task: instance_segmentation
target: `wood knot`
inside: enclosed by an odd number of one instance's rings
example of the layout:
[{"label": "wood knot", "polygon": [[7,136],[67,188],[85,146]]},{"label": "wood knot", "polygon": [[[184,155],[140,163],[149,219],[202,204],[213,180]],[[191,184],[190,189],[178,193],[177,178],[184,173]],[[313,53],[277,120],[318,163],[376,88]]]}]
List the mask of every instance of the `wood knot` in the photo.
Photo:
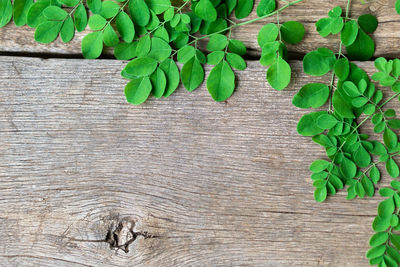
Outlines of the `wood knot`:
[{"label": "wood knot", "polygon": [[129,252],[129,245],[135,241],[138,235],[139,234],[132,231],[135,225],[135,221],[130,218],[123,218],[118,222],[114,222],[111,224],[106,236],[105,241],[110,244],[110,249],[120,249],[127,253]]},{"label": "wood knot", "polygon": [[134,230],[135,224],[135,220],[129,217],[124,217],[126,218],[119,219],[112,222],[107,232],[106,237],[104,241],[110,244],[110,249],[120,249],[126,253],[130,252],[129,251],[129,246],[141,235],[144,239],[153,238],[159,237],[152,235],[147,232],[135,232]]}]

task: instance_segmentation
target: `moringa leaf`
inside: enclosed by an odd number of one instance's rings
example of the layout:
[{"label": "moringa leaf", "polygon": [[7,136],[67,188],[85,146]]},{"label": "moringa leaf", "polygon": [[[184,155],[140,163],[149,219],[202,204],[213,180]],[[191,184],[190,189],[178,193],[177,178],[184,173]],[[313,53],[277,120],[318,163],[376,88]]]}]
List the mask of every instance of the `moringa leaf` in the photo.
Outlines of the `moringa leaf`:
[{"label": "moringa leaf", "polygon": [[277,90],[282,90],[288,86],[290,82],[291,78],[291,70],[290,66],[285,60],[280,57],[278,57],[276,61],[270,67],[267,72],[267,80],[271,86],[273,88]]},{"label": "moringa leaf", "polygon": [[207,87],[210,94],[215,101],[219,102],[224,101],[229,98],[232,94],[234,90],[235,86],[235,76],[231,68],[227,62],[223,60],[216,65],[211,71],[207,80]]}]

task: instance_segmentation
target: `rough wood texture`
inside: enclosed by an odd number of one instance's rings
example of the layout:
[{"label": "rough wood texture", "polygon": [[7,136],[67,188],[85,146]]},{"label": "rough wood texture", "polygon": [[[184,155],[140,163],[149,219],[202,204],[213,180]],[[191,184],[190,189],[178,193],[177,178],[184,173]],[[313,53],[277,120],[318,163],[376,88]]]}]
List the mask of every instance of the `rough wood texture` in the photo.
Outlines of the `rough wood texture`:
[{"label": "rough wood texture", "polygon": [[[376,42],[377,47],[375,56],[380,56],[399,57],[400,45],[400,17],[395,11],[394,6],[395,0],[379,0],[371,1],[363,5],[358,0],[352,2],[351,15],[357,17],[362,14],[367,13],[375,14],[378,18],[380,25],[373,36]],[[280,20],[282,22],[290,20],[297,20],[301,22],[305,25],[307,33],[303,42],[294,46],[290,46],[291,51],[302,54],[322,46],[337,50],[339,45],[338,38],[336,37],[323,38],[316,32],[314,24],[319,18],[326,17],[328,11],[336,5],[341,5],[344,9],[345,1],[333,1],[305,0],[305,1],[287,9],[282,14]],[[19,52],[52,53],[81,55],[80,44],[82,39],[89,31],[78,33],[72,42],[65,44],[58,40],[48,45],[38,45],[33,39],[34,30],[27,27],[16,28],[12,23],[0,30],[0,51]],[[276,17],[271,17],[270,19],[241,27],[235,29],[232,36],[245,42],[249,49],[249,55],[256,56],[260,56],[260,49],[256,41],[257,34],[262,25],[267,23],[276,21]],[[112,50],[109,49],[104,53],[111,56]],[[255,10],[248,19],[256,17]]]},{"label": "rough wood texture", "polygon": [[[238,72],[238,88],[233,97],[223,103],[214,103],[203,86],[191,94],[181,88],[169,99],[151,100],[138,108],[125,103],[123,92],[124,81],[120,78],[121,62],[107,60],[94,61],[0,57],[0,140],[0,265],[7,266],[354,266],[367,266],[364,254],[368,247],[368,239],[372,232],[370,225],[380,198],[346,201],[343,192],[322,204],[314,203],[308,166],[313,159],[324,156],[322,149],[308,138],[303,138],[296,133],[296,122],[304,111],[291,106],[291,97],[301,85],[314,79],[303,75],[299,62],[292,62],[295,77],[289,89],[282,92],[273,91],[264,80],[264,69],[250,61],[248,71]],[[126,248],[130,251],[112,250],[105,240],[114,245],[124,243],[134,235],[138,237]],[[371,72],[373,63],[362,63]]]}]

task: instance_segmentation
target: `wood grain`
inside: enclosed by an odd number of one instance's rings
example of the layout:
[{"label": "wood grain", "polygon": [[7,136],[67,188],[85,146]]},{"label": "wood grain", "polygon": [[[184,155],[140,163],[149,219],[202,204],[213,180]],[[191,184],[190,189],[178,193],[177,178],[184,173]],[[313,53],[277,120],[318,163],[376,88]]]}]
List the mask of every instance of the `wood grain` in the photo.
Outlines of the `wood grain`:
[{"label": "wood grain", "polygon": [[[322,46],[337,50],[339,45],[338,37],[334,36],[323,38],[319,36],[315,29],[315,22],[319,19],[327,16],[327,12],[335,6],[338,5],[345,7],[346,1],[330,1],[306,0],[285,10],[280,17],[281,22],[292,20],[297,20],[303,23],[306,29],[306,35],[303,42],[294,46],[289,46],[290,50],[301,55]],[[376,15],[379,21],[379,26],[377,31],[372,35],[376,42],[376,51],[375,56],[400,57],[400,17],[395,11],[394,6],[395,0],[374,0],[362,5],[359,1],[352,1],[351,12],[351,16],[356,17],[362,14],[369,13]],[[33,39],[34,30],[26,26],[18,28],[12,24],[0,29],[0,52],[51,53],[76,57],[81,55],[80,42],[89,31],[88,29],[81,33],[77,33],[73,41],[69,43],[65,44],[58,40],[50,44],[37,44]],[[245,42],[249,50],[249,55],[256,57],[260,55],[260,49],[256,41],[258,32],[263,25],[269,22],[276,22],[276,17],[271,18],[252,24],[236,28],[233,32],[233,37]],[[112,56],[112,49],[106,49],[104,54],[108,56]],[[248,19],[256,17],[255,10]]]},{"label": "wood grain", "polygon": [[[189,94],[181,87],[169,99],[151,100],[138,107],[126,104],[123,94],[124,81],[118,75],[124,63],[111,60],[88,60],[20,58],[2,56],[0,62],[3,70],[0,74],[0,264],[10,266],[305,266],[368,266],[364,256],[372,230],[370,226],[380,198],[345,201],[343,192],[321,204],[314,203],[308,168],[313,159],[325,157],[322,148],[296,133],[296,122],[305,111],[291,106],[291,98],[301,85],[313,81],[327,81],[330,77],[314,78],[303,75],[300,62],[292,62],[294,77],[290,89],[280,92],[272,90],[264,80],[265,70],[254,62],[248,62],[248,71],[238,72],[238,87],[234,95],[224,103],[214,103],[204,86]],[[105,242],[108,232],[114,233],[121,222],[135,223],[132,231],[138,237],[128,246],[129,252],[113,249]],[[370,73],[373,63],[361,63]],[[131,229],[126,225],[119,230]]]}]

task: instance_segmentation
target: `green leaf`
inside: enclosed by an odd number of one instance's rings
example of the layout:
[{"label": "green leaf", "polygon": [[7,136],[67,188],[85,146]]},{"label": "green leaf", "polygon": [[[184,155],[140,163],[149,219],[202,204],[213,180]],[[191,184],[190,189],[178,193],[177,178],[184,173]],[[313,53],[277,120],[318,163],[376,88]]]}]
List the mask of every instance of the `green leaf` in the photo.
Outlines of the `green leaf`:
[{"label": "green leaf", "polygon": [[[36,2],[31,6],[28,12],[27,17],[27,23],[29,27],[35,28],[40,24],[45,21],[46,21],[46,19],[43,14],[44,9],[50,5],[50,0],[41,0],[43,1]],[[6,16],[2,16],[2,18],[0,21],[0,27],[4,26],[3,23]],[[7,0],[0,0],[4,2],[5,4]]]},{"label": "green leaf", "polygon": [[322,37],[327,37],[330,33],[331,35],[331,25],[333,21],[333,19],[331,18],[322,18],[318,20],[315,25],[318,32]]},{"label": "green leaf", "polygon": [[150,31],[154,30],[158,28],[160,24],[160,21],[158,17],[153,10],[150,10],[150,20],[148,24],[146,25],[146,29]]},{"label": "green leaf", "polygon": [[169,42],[170,41],[169,34],[165,27],[160,27],[154,32],[153,36],[156,37],[160,38],[167,42]]},{"label": "green leaf", "polygon": [[239,70],[244,70],[246,67],[247,66],[245,60],[239,55],[232,53],[227,53],[226,58],[227,62],[229,63],[232,68]]},{"label": "green leaf", "polygon": [[327,190],[325,186],[317,188],[314,192],[314,199],[318,202],[322,202],[326,199],[327,195]]},{"label": "green leaf", "polygon": [[372,226],[374,231],[379,232],[385,231],[390,225],[390,220],[386,217],[387,218],[383,218],[379,216],[376,216],[374,220]]},{"label": "green leaf", "polygon": [[151,35],[144,35],[138,42],[138,46],[137,44],[136,52],[138,57],[142,57],[147,56],[150,51],[152,42],[150,36]]},{"label": "green leaf", "polygon": [[188,45],[178,50],[177,55],[177,59],[180,63],[184,64],[194,57],[195,57],[196,51],[196,49],[192,46]]},{"label": "green leaf", "polygon": [[386,163],[386,169],[388,173],[391,177],[396,178],[399,176],[399,168],[395,161],[394,162],[393,158],[390,158]]},{"label": "green leaf", "polygon": [[344,118],[353,118],[355,117],[353,113],[351,105],[348,103],[342,95],[339,90],[335,90],[332,101],[335,111],[339,114]]},{"label": "green leaf", "polygon": [[144,57],[142,58],[137,58],[129,62],[122,71],[121,74],[124,77],[129,79],[137,77],[142,77],[151,75],[156,69],[157,67],[157,62],[155,59],[148,57]]},{"label": "green leaf", "polygon": [[147,25],[150,20],[150,12],[148,7],[145,1],[143,0],[130,0],[129,5],[129,10],[133,21],[138,25],[143,27]]},{"label": "green leaf", "polygon": [[90,33],[84,37],[81,44],[83,56],[88,59],[93,59],[97,58],[101,55],[103,48],[103,33],[100,31],[96,32],[94,32]]},{"label": "green leaf", "polygon": [[350,72],[350,67],[349,62],[347,58],[341,58],[337,60],[334,65],[334,70],[335,74],[339,79],[343,81],[346,80]]},{"label": "green leaf", "polygon": [[83,4],[80,4],[77,8],[74,13],[74,24],[77,31],[79,32],[83,31],[86,27],[88,23],[88,19],[87,15],[86,10]]},{"label": "green leaf", "polygon": [[400,0],[396,0],[395,7],[397,13],[400,14]]},{"label": "green leaf", "polygon": [[338,122],[338,120],[333,116],[329,114],[324,114],[319,117],[318,117],[317,121],[317,125],[319,128],[326,129],[330,129],[334,127]]},{"label": "green leaf", "polygon": [[131,104],[137,105],[141,104],[146,101],[150,94],[152,89],[152,86],[149,77],[143,77],[141,78],[137,78],[131,81],[126,85],[125,90],[125,94],[127,102]]},{"label": "green leaf", "polygon": [[385,253],[386,247],[385,245],[381,245],[381,246],[374,247],[367,251],[369,252],[366,253],[366,257],[369,259],[375,258],[381,256]]},{"label": "green leaf", "polygon": [[119,9],[119,5],[116,3],[112,1],[108,0],[102,2],[102,7],[100,13],[101,16],[107,19],[109,19],[113,17],[118,14]]},{"label": "green leaf", "polygon": [[160,65],[160,67],[164,72],[166,74],[167,82],[167,86],[164,93],[164,97],[168,97],[169,96],[175,91],[178,86],[180,81],[180,77],[179,70],[173,59],[167,58],[167,59],[163,61]]},{"label": "green leaf", "polygon": [[394,109],[389,109],[384,112],[384,116],[387,118],[391,118],[396,116],[396,113]]},{"label": "green leaf", "polygon": [[391,215],[394,212],[395,208],[394,202],[392,198],[388,198],[379,203],[378,208],[378,215],[381,217],[387,217]]},{"label": "green leaf", "polygon": [[378,27],[378,23],[377,19],[374,15],[368,14],[364,14],[360,16],[357,21],[362,30],[363,30],[368,33],[373,33],[376,29]]},{"label": "green leaf", "polygon": [[87,0],[87,2],[86,2],[90,10],[91,11],[95,14],[99,14],[101,10],[102,6],[102,1],[100,0]]},{"label": "green leaf", "polygon": [[386,127],[383,135],[383,139],[386,146],[390,149],[392,149],[396,147],[398,142],[398,139],[396,134],[390,129]]},{"label": "green leaf", "polygon": [[293,98],[292,102],[294,106],[301,108],[317,108],[325,104],[328,99],[329,95],[329,89],[327,85],[320,83],[311,83],[303,86],[300,90]]},{"label": "green leaf", "polygon": [[216,65],[211,71],[209,76],[207,80],[207,87],[209,92],[214,100],[219,102],[224,101],[229,98],[232,94],[234,90],[235,86],[235,76],[229,64],[225,61],[222,61]]},{"label": "green leaf", "polygon": [[354,107],[359,108],[363,107],[364,105],[368,103],[368,99],[364,97],[356,97],[358,98],[354,98],[351,103]]},{"label": "green leaf", "polygon": [[13,11],[11,1],[9,0],[0,0],[0,27],[2,27],[9,23],[10,19],[11,21]]},{"label": "green leaf", "polygon": [[227,9],[228,11],[228,15],[230,15],[235,7],[236,7],[237,3],[237,0],[228,0],[224,1],[226,2]]},{"label": "green leaf", "polygon": [[207,59],[203,52],[198,49],[196,49],[195,54],[196,59],[200,61],[199,62],[202,64],[206,64],[207,63]]},{"label": "green leaf", "polygon": [[207,21],[211,22],[216,20],[217,18],[217,12],[214,6],[210,0],[200,0],[196,6],[194,10],[194,13],[199,17],[206,21]]},{"label": "green leaf", "polygon": [[162,13],[171,7],[171,1],[169,0],[146,0],[147,2],[148,7],[155,12],[156,16],[157,15]]},{"label": "green leaf", "polygon": [[68,14],[66,11],[61,8],[57,6],[50,6],[46,8],[45,8],[43,12],[43,15],[49,20],[63,20],[67,18]]},{"label": "green leaf", "polygon": [[380,232],[375,234],[370,238],[369,243],[371,247],[375,247],[380,245],[384,243],[388,240],[389,236],[387,232]]},{"label": "green leaf", "polygon": [[356,97],[361,95],[361,93],[357,86],[352,82],[351,81],[347,81],[343,83],[343,89],[348,96],[352,97]]},{"label": "green leaf", "polygon": [[318,50],[312,51],[305,55],[304,59],[303,60],[303,64],[304,72],[307,74],[315,76],[321,76],[329,72],[333,67],[336,60],[334,53],[330,50],[325,48],[319,48]]},{"label": "green leaf", "polygon": [[382,188],[379,190],[379,194],[384,197],[390,197],[394,195],[395,191],[393,189],[389,188]]},{"label": "green leaf", "polygon": [[240,55],[242,55],[246,54],[246,47],[243,42],[239,40],[234,40],[234,39],[229,41],[228,48],[230,52]]},{"label": "green leaf", "polygon": [[391,258],[396,259],[394,260],[398,263],[400,263],[400,255],[399,251],[398,251],[395,249],[389,246],[386,248],[386,252],[388,256],[389,254]]},{"label": "green leaf", "polygon": [[164,21],[171,21],[174,17],[175,13],[175,9],[172,5],[171,7],[167,9],[164,13]]},{"label": "green leaf", "polygon": [[397,250],[400,250],[400,236],[396,234],[392,233],[390,237],[390,240],[393,245],[394,245]]},{"label": "green leaf", "polygon": [[345,157],[344,157],[340,166],[340,169],[343,174],[347,179],[351,179],[355,177],[357,170],[356,164],[352,161]]},{"label": "green leaf", "polygon": [[105,28],[104,29],[103,40],[105,45],[111,47],[115,46],[119,43],[119,39],[117,34],[113,28],[110,24],[107,24]]},{"label": "green leaf", "polygon": [[280,29],[282,38],[284,41],[290,44],[295,44],[299,43],[303,39],[305,31],[304,27],[300,22],[294,21],[288,21],[284,23],[283,23]]},{"label": "green leaf", "polygon": [[377,58],[374,62],[374,64],[375,68],[383,72],[387,71],[386,70],[386,68],[387,60],[385,58],[381,57]]},{"label": "green leaf", "polygon": [[[26,24],[27,18],[27,14],[29,10],[33,3],[33,0],[14,0],[13,7],[13,19],[16,26],[22,26]],[[10,12],[9,11],[3,12],[6,10],[3,8],[9,9],[8,4],[5,7],[1,3],[0,12],[0,28],[4,22],[3,23],[3,18],[7,18],[6,12]],[[0,3],[4,2],[0,1]]]},{"label": "green leaf", "polygon": [[157,68],[156,70],[150,77],[151,82],[153,86],[152,94],[157,98],[161,98],[163,95],[165,91],[167,83],[166,76],[164,72],[161,68]]},{"label": "green leaf", "polygon": [[36,28],[35,35],[34,37],[37,42],[42,43],[48,43],[52,42],[57,38],[62,26],[62,21],[48,21],[41,24]]},{"label": "green leaf", "polygon": [[72,40],[73,36],[74,38],[75,30],[74,23],[71,16],[68,16],[68,17],[64,22],[61,29],[60,34],[61,40],[65,43],[66,43]]},{"label": "green leaf", "polygon": [[360,167],[363,168],[368,167],[371,162],[371,158],[369,153],[367,151],[363,146],[364,145],[360,145],[353,155],[355,163]]},{"label": "green leaf", "polygon": [[278,90],[282,90],[288,86],[290,82],[291,78],[291,70],[290,66],[285,60],[280,57],[278,57],[276,61],[270,67],[267,72],[267,80],[273,89]]},{"label": "green leaf", "polygon": [[371,197],[374,196],[375,190],[374,186],[370,179],[369,180],[366,176],[362,176],[364,177],[361,180],[362,187],[363,187],[367,195],[367,196]]},{"label": "green leaf", "polygon": [[346,46],[353,44],[357,37],[358,33],[358,29],[359,29],[357,24],[356,21],[351,20],[351,21],[346,22],[343,29],[341,33],[341,39],[342,43]]},{"label": "green leaf", "polygon": [[268,66],[274,63],[277,57],[278,51],[280,49],[281,45],[278,41],[272,41],[274,42],[265,43],[262,48],[262,52],[260,60],[260,64],[264,66]]},{"label": "green leaf", "polygon": [[116,26],[123,40],[128,43],[132,42],[133,39],[135,34],[135,30],[134,25],[128,14],[122,11],[117,15],[116,20]]},{"label": "green leaf", "polygon": [[237,19],[241,19],[247,17],[251,12],[253,8],[254,4],[254,0],[238,0],[237,7],[236,5],[235,11],[235,15]]},{"label": "green leaf", "polygon": [[127,43],[119,43],[114,49],[114,56],[119,60],[129,60],[135,57],[136,57],[136,52],[137,42],[133,41],[135,42]]},{"label": "green leaf", "polygon": [[224,58],[225,54],[223,51],[215,51],[207,55],[207,64],[212,65],[216,65]]},{"label": "green leaf", "polygon": [[266,44],[272,42],[276,40],[279,34],[279,28],[274,23],[271,23],[264,25],[259,32],[257,37],[258,43],[261,48],[263,48],[264,44]]},{"label": "green leaf", "polygon": [[331,174],[329,178],[329,182],[331,182],[333,186],[337,189],[343,189],[343,183],[340,178],[335,175]]},{"label": "green leaf", "polygon": [[325,130],[317,126],[317,121],[318,117],[324,114],[327,114],[326,111],[316,111],[318,112],[313,112],[303,115],[301,119],[299,121],[297,126],[297,130],[300,135],[305,136],[313,136],[321,133]]},{"label": "green leaf", "polygon": [[342,31],[344,25],[344,21],[342,17],[336,17],[331,20],[330,29],[331,27],[331,33],[333,34],[337,34]]},{"label": "green leaf", "polygon": [[388,126],[394,129],[400,129],[400,119],[391,119],[387,121]]},{"label": "green leaf", "polygon": [[322,172],[323,171],[327,169],[330,164],[331,163],[325,160],[315,160],[310,166],[309,168],[311,172],[316,173]]},{"label": "green leaf", "polygon": [[352,45],[346,47],[346,50],[348,54],[351,59],[356,60],[365,61],[370,59],[373,55],[375,51],[375,44],[371,37],[367,35],[364,31],[360,29],[358,33],[358,35],[356,39]]},{"label": "green leaf", "polygon": [[228,44],[228,40],[226,36],[221,34],[216,34],[211,36],[207,45],[207,49],[210,51],[219,51],[225,49],[225,48]]},{"label": "green leaf", "polygon": [[194,57],[191,58],[193,59],[191,59],[184,64],[181,71],[181,79],[184,86],[188,91],[192,91],[194,90],[203,82],[204,78],[204,71],[202,66],[198,60]]},{"label": "green leaf", "polygon": [[148,53],[148,57],[151,57],[159,61],[159,62],[163,61],[168,58],[171,54],[172,50],[171,46],[165,41],[162,39],[157,37],[153,37],[151,40],[151,49],[149,55]]},{"label": "green leaf", "polygon": [[268,14],[272,12],[276,9],[276,0],[261,0],[257,7],[257,8],[256,12],[259,17],[261,17]]},{"label": "green leaf", "polygon": [[102,30],[105,26],[107,24],[107,20],[105,19],[101,16],[97,14],[90,16],[88,23],[90,28],[95,31],[100,30]]},{"label": "green leaf", "polygon": [[394,189],[400,190],[400,182],[396,180],[392,180],[390,184]]},{"label": "green leaf", "polygon": [[356,193],[360,198],[364,198],[366,193],[366,192],[361,182],[362,181],[358,181],[355,185],[355,189]]}]

